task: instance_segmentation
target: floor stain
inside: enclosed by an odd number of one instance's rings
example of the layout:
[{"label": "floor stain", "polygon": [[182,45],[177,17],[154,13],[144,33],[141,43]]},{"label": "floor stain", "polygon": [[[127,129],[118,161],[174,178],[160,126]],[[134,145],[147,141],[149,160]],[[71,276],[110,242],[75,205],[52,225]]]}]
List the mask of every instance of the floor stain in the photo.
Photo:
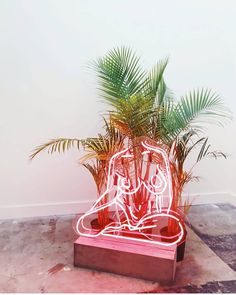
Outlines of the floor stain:
[{"label": "floor stain", "polygon": [[49,275],[50,274],[52,275],[62,270],[65,266],[64,264],[60,263],[57,264],[51,268],[47,271]]},{"label": "floor stain", "polygon": [[141,293],[235,293],[236,291],[236,280],[232,280],[230,281],[210,282],[207,283],[199,286],[188,284],[190,285],[183,286],[176,288],[166,288],[164,289],[156,288],[150,291]]}]

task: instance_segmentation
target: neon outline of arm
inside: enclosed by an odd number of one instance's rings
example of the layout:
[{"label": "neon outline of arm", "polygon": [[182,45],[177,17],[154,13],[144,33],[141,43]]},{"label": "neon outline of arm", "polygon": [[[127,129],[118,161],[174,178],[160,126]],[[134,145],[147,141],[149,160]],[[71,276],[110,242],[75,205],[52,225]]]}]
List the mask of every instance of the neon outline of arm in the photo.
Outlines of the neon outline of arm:
[{"label": "neon outline of arm", "polygon": [[[148,228],[151,228],[149,227],[138,227],[140,228],[135,227],[131,227],[125,224],[124,224],[117,227],[109,226],[105,228],[100,232],[96,234],[90,235],[92,234],[84,234],[83,232],[83,236],[92,237],[97,237],[100,235],[108,236],[110,237],[124,239],[136,241],[140,241],[140,239],[129,237],[114,235],[106,233],[105,232],[110,230],[113,231],[121,230],[122,228],[127,226],[131,231],[140,230]],[[184,232],[183,227],[178,218],[172,215],[167,214],[163,213],[159,213],[161,214],[156,214],[151,217],[165,216],[170,217],[171,217],[178,221],[179,223],[178,223],[180,227],[181,231],[180,232],[179,237],[176,241],[169,243],[170,242],[167,243],[158,241],[150,240],[142,240],[142,243],[157,244],[157,245],[168,246],[174,245],[178,243],[182,239]],[[168,237],[170,239],[175,237],[176,235]]]},{"label": "neon outline of arm", "polygon": [[[122,229],[123,228],[128,227],[130,231],[134,231],[136,230],[138,231],[152,227],[153,226],[138,226],[140,225],[146,220],[156,217],[161,217],[163,216],[170,217],[178,221],[181,231],[178,239],[175,241],[171,243],[165,243],[157,241],[152,240],[142,240],[142,242],[150,243],[165,246],[170,246],[176,244],[182,239],[184,232],[182,224],[180,223],[178,218],[174,216],[167,213],[163,213],[155,214],[148,216],[139,221],[136,226],[132,226],[129,221],[129,218],[123,207],[120,203],[115,200],[115,203],[122,208],[122,210],[127,218],[128,224],[123,224],[115,227],[113,226],[108,226],[106,227],[101,231],[96,234],[89,234],[83,233],[78,230],[77,230],[81,235],[89,237],[97,237],[101,235],[109,236],[112,237],[131,240],[135,241],[139,240],[140,242],[140,239],[129,237],[119,236],[106,233],[104,232],[111,231],[117,231]],[[172,239],[172,236],[168,237]],[[173,238],[176,236],[174,234]]]}]

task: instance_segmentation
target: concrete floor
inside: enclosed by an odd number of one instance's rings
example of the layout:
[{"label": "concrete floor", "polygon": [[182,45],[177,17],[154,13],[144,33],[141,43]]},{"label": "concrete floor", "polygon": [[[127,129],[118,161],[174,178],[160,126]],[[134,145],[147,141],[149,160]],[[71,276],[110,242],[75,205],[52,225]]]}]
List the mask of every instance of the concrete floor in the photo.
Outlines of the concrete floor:
[{"label": "concrete floor", "polygon": [[157,293],[162,292],[193,293],[198,292],[213,293],[236,292],[236,207],[229,204],[209,204],[193,206],[190,211],[187,241],[184,261],[178,263],[175,281],[172,285],[161,285],[155,282],[140,280],[121,276],[108,273],[73,267],[73,241],[77,238],[72,228],[72,223],[74,216],[55,216],[40,218],[12,220],[0,220],[0,243],[1,247],[0,260],[1,264],[0,273],[0,292],[43,292],[110,293]]}]

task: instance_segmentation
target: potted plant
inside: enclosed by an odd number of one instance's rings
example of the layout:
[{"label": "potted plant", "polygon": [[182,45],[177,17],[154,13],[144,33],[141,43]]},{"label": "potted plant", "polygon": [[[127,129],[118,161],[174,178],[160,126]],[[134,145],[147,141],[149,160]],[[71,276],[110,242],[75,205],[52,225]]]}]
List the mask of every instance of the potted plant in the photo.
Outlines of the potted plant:
[{"label": "potted plant", "polygon": [[[110,107],[104,118],[106,135],[99,134],[96,138],[78,139],[59,138],[48,142],[36,148],[30,156],[31,160],[41,152],[46,150],[50,153],[64,151],[74,147],[83,148],[88,152],[81,160],[82,165],[93,175],[99,197],[106,187],[107,171],[106,167],[113,154],[125,147],[132,148],[135,154],[137,143],[144,137],[167,146],[174,190],[171,210],[180,216],[183,221],[191,204],[182,200],[182,192],[186,183],[198,179],[193,173],[194,166],[204,158],[209,156],[218,157],[225,156],[222,152],[211,151],[208,139],[203,132],[203,123],[211,123],[222,124],[232,116],[229,110],[225,107],[221,98],[207,89],[195,90],[175,101],[172,93],[165,83],[164,74],[168,61],[167,59],[162,60],[155,65],[151,71],[147,72],[140,67],[140,59],[129,48],[121,47],[110,51],[103,57],[97,59],[90,65],[97,74],[102,98]],[[109,211],[105,209],[99,213],[96,227],[104,228],[109,222]],[[186,171],[184,165],[192,151],[197,148],[199,149],[198,157],[190,170]],[[176,223],[171,219],[163,231],[166,238],[170,234],[174,234],[176,230]],[[137,173],[139,157],[135,158],[135,173]],[[179,254],[179,260],[183,259],[183,254]],[[185,235],[179,246],[185,242]]]}]

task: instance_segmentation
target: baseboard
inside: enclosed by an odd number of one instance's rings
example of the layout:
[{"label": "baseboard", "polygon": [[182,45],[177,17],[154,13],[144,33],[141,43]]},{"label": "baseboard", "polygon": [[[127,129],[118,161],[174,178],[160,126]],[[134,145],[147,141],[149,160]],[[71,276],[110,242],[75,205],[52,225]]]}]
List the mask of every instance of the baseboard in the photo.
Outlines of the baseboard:
[{"label": "baseboard", "polygon": [[183,194],[183,200],[185,200],[189,199],[192,205],[208,204],[213,203],[225,203],[229,202],[231,203],[235,203],[236,199],[236,195],[233,194],[228,192],[213,192],[209,193],[201,193],[187,194]]},{"label": "baseboard", "polygon": [[94,200],[90,200],[88,201],[80,201],[76,202],[74,201],[49,203],[33,204],[14,205],[4,206],[0,206],[0,219],[9,219],[20,218],[35,217],[55,215],[78,214],[83,213],[89,210],[94,202]]},{"label": "baseboard", "polygon": [[231,194],[233,198],[236,198],[236,194],[234,193]]},{"label": "baseboard", "polygon": [[[20,218],[35,217],[55,215],[78,214],[86,212],[91,207],[95,200],[88,200],[75,202],[77,201],[60,202],[50,203],[32,204],[14,205],[4,206],[0,206],[0,219],[9,219]],[[215,203],[226,203],[228,202],[236,205],[236,194],[232,193],[222,192],[213,192],[211,193],[187,194],[183,195],[184,199],[189,198],[193,205]]]}]

